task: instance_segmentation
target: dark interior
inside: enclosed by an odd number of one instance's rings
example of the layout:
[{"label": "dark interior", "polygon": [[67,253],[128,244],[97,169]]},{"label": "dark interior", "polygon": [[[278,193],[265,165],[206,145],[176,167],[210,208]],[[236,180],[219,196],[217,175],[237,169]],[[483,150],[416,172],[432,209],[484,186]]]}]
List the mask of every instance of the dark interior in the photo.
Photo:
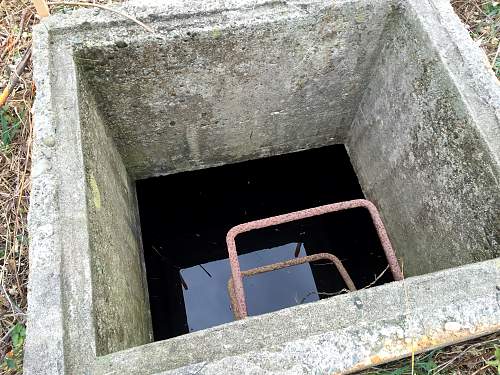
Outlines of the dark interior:
[{"label": "dark interior", "polygon": [[[221,277],[225,279],[229,272],[229,265],[220,261],[227,258],[225,238],[227,231],[235,225],[262,218],[341,201],[364,198],[356,176],[343,144],[195,171],[136,181],[153,326],[156,341],[195,331],[196,322],[187,317],[210,315],[208,304],[222,304],[224,309],[230,309],[224,284],[219,281],[216,286],[214,272],[222,272]],[[275,258],[266,259],[267,254],[274,256],[273,248],[285,253],[283,260],[293,258],[297,243],[302,243],[306,253],[330,252],[340,258],[358,289],[370,284],[388,265],[368,211],[358,208],[250,232],[237,237],[237,247],[241,262],[246,255],[258,254],[264,264]],[[253,297],[247,296],[250,315],[252,311],[251,305],[259,304],[259,313],[272,311],[295,304],[305,303],[302,294],[294,303],[276,302],[279,298],[268,293],[271,287],[292,289],[293,271],[276,271],[260,284],[261,292]],[[325,261],[319,261],[303,268],[300,275],[312,274],[315,285],[317,298],[326,298],[342,290],[345,286],[336,269]],[[194,307],[203,310],[190,314],[185,298],[197,284],[197,293],[208,293],[208,288],[220,288],[220,291],[210,291],[221,301],[208,300],[207,307]],[[392,281],[391,273],[387,270],[375,285]],[[218,324],[233,320],[223,316]],[[182,275],[198,275],[187,281]],[[201,298],[194,297],[193,305]]]}]

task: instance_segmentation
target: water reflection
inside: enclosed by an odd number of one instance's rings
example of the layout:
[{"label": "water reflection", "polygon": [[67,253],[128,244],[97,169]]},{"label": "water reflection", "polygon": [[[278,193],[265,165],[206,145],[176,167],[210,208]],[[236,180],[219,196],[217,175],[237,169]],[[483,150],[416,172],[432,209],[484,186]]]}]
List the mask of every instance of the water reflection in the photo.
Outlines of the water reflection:
[{"label": "water reflection", "polygon": [[[187,287],[183,289],[183,293],[189,331],[196,331],[229,322],[234,320],[227,291],[227,283],[230,276],[230,268],[228,258],[180,270],[181,275]],[[257,315],[274,311],[299,304],[318,300],[317,291],[310,265],[306,263],[300,265],[244,278],[247,305],[249,315]],[[244,270],[287,260],[292,259],[296,251],[297,243],[289,243],[289,244],[269,249],[265,249],[242,255],[239,258],[241,269]],[[302,246],[298,256],[307,256]]]}]

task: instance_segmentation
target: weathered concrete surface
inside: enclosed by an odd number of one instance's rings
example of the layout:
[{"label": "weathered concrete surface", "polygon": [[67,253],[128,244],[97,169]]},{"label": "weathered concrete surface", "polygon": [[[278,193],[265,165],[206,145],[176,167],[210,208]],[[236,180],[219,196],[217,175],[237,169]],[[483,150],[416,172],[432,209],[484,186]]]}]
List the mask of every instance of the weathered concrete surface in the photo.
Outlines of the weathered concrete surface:
[{"label": "weathered concrete surface", "polygon": [[500,292],[496,287],[499,279],[500,262],[497,260],[413,278],[324,300],[238,321],[210,329],[128,350],[98,358],[92,373],[99,374],[192,374],[198,372],[204,374],[240,373],[251,374],[273,373],[280,374],[332,374],[363,368],[407,355],[413,349],[418,352],[500,329],[500,304],[494,300],[500,297]]},{"label": "weathered concrete surface", "polygon": [[76,62],[83,70],[82,76],[94,93],[99,110],[110,129],[131,175],[138,178],[209,166],[336,143],[343,143],[370,73],[387,14],[392,9],[383,1],[343,2],[309,2],[303,10],[272,3],[243,12],[229,10],[209,18],[204,16],[188,21],[183,18],[169,22],[158,28],[165,32],[161,40],[153,39],[149,35],[138,37],[135,33],[108,41],[99,39],[108,35],[93,33],[81,47],[76,45]]},{"label": "weathered concrete surface", "polygon": [[[403,259],[406,275],[417,275],[500,256],[500,176],[498,160],[500,140],[498,87],[484,68],[471,67],[467,75],[459,70],[471,52],[440,42],[448,36],[437,27],[444,15],[421,6],[418,10],[409,6],[401,6],[389,19],[388,30],[383,39],[377,64],[351,127],[350,138],[347,143],[352,161],[366,196],[374,202],[380,209],[399,257]],[[479,80],[485,83],[481,88],[474,83]],[[459,35],[464,32],[460,30],[448,30]]]},{"label": "weathered concrete surface", "polygon": [[[124,5],[120,8],[154,27],[154,35],[112,13],[90,10],[52,16],[35,29],[35,76],[37,87],[30,224],[30,268],[28,336],[25,351],[26,374],[155,373],[281,373],[340,372],[407,355],[413,342],[420,351],[500,329],[500,296],[499,231],[500,88],[482,60],[483,55],[471,41],[446,0],[247,1],[178,1],[149,5]],[[366,195],[377,203],[408,276],[483,260],[489,260],[274,313],[161,342],[132,348],[151,340],[149,315],[133,179],[194,169],[335,143],[346,143]]]},{"label": "weathered concrete surface", "polygon": [[135,184],[129,178],[121,158],[98,113],[94,102],[84,86],[80,85],[79,100],[82,142],[84,146],[83,156],[86,180],[87,210],[88,214],[89,248],[91,257],[94,321],[96,332],[96,346],[97,354],[104,354],[147,343],[152,340],[152,330],[144,268],[140,229],[135,192]]},{"label": "weathered concrete surface", "polygon": [[[41,92],[36,101],[37,121],[34,153],[32,201],[29,220],[31,237],[29,308],[31,337],[26,346],[26,373],[55,373],[66,370],[74,374],[74,368],[84,370],[96,355],[151,341],[151,337],[147,297],[141,261],[139,242],[134,190],[131,186],[128,201],[120,201],[120,194],[112,194],[120,185],[108,182],[120,171],[123,179],[127,176],[119,158],[115,158],[117,168],[104,168],[114,154],[109,138],[93,135],[105,131],[94,107],[89,105],[90,96],[78,102],[76,78],[72,54],[65,54],[54,48],[51,55],[41,52],[37,61],[44,68],[51,64],[66,68],[55,74],[41,75],[37,84]],[[88,148],[84,156],[82,143],[90,139],[97,142],[103,147]],[[38,357],[42,353],[54,352],[44,360]],[[95,198],[101,181],[101,198]],[[100,267],[106,267],[106,277],[102,277]],[[100,206],[101,216],[95,215],[96,206]],[[129,241],[132,248],[127,254],[125,247]],[[71,358],[71,366],[63,357]],[[50,49],[40,46],[41,51]],[[74,94],[68,96],[66,90]]]}]

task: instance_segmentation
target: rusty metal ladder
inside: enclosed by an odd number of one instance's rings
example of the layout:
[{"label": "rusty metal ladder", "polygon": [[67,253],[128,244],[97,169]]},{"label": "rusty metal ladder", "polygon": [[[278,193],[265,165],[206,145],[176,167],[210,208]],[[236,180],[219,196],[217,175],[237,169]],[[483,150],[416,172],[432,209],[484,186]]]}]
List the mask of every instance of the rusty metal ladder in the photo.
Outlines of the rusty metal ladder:
[{"label": "rusty metal ladder", "polygon": [[368,210],[376,229],[393,276],[395,280],[402,280],[403,276],[393,249],[377,208],[372,202],[364,199],[359,199],[321,206],[249,222],[235,226],[228,231],[226,238],[232,277],[228,281],[228,290],[235,319],[242,319],[248,317],[243,282],[243,277],[251,276],[321,259],[330,260],[336,267],[350,291],[357,290],[342,262],[334,255],[327,253],[323,253],[302,257],[247,270],[241,272],[235,240],[237,235],[254,230],[304,219],[338,211],[362,207]]}]

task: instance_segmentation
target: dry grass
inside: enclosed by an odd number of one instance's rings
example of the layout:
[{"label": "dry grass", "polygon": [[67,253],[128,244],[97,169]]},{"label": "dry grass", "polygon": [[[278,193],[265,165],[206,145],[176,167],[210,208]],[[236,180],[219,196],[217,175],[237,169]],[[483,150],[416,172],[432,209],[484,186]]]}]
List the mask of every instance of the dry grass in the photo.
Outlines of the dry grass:
[{"label": "dry grass", "polygon": [[[11,374],[21,373],[26,304],[26,291],[28,268],[28,254],[26,224],[30,186],[30,157],[32,130],[32,121],[31,108],[34,95],[34,89],[31,77],[31,64],[28,65],[16,90],[0,113],[1,124],[0,151],[0,373]],[[0,0],[0,89],[4,88],[14,67],[30,45],[32,27],[38,20],[29,0]],[[472,36],[485,50],[496,74],[500,77],[499,45],[500,15],[500,7],[497,2],[480,0],[453,0],[452,2],[461,18],[468,26]],[[439,373],[446,374],[471,374],[477,370],[477,374],[496,373],[485,364],[485,359],[492,357],[492,340],[499,341],[499,334],[486,339],[456,346],[432,354],[432,359],[438,364],[446,364]],[[401,369],[408,364],[408,360],[387,366],[385,374],[396,374],[397,368]],[[430,357],[420,356],[417,361],[421,360]],[[107,1],[96,1],[102,3]]]},{"label": "dry grass", "polygon": [[[29,201],[30,181],[30,159],[32,128],[31,108],[34,94],[31,77],[31,69],[27,69],[21,77],[19,85],[4,107],[0,111],[0,129],[1,133],[0,154],[0,351],[0,373],[14,373],[21,365],[26,305],[26,290],[28,270],[28,254],[26,222]],[[12,70],[31,44],[31,29],[36,17],[29,7],[29,1],[20,0],[8,2],[0,0],[0,55],[2,63],[0,67],[0,88],[5,87]]]},{"label": "dry grass", "polygon": [[483,0],[452,0],[451,2],[455,10],[466,26],[473,38],[487,54],[490,63],[498,78],[500,78],[500,3],[499,1]]},{"label": "dry grass", "polygon": [[495,353],[495,346],[500,346],[500,333],[496,333],[491,335],[467,342],[450,346],[443,349],[417,355],[412,366],[411,359],[408,358],[382,366],[375,367],[359,373],[365,375],[439,375],[496,375],[499,373],[497,369],[486,362],[496,360]]}]

